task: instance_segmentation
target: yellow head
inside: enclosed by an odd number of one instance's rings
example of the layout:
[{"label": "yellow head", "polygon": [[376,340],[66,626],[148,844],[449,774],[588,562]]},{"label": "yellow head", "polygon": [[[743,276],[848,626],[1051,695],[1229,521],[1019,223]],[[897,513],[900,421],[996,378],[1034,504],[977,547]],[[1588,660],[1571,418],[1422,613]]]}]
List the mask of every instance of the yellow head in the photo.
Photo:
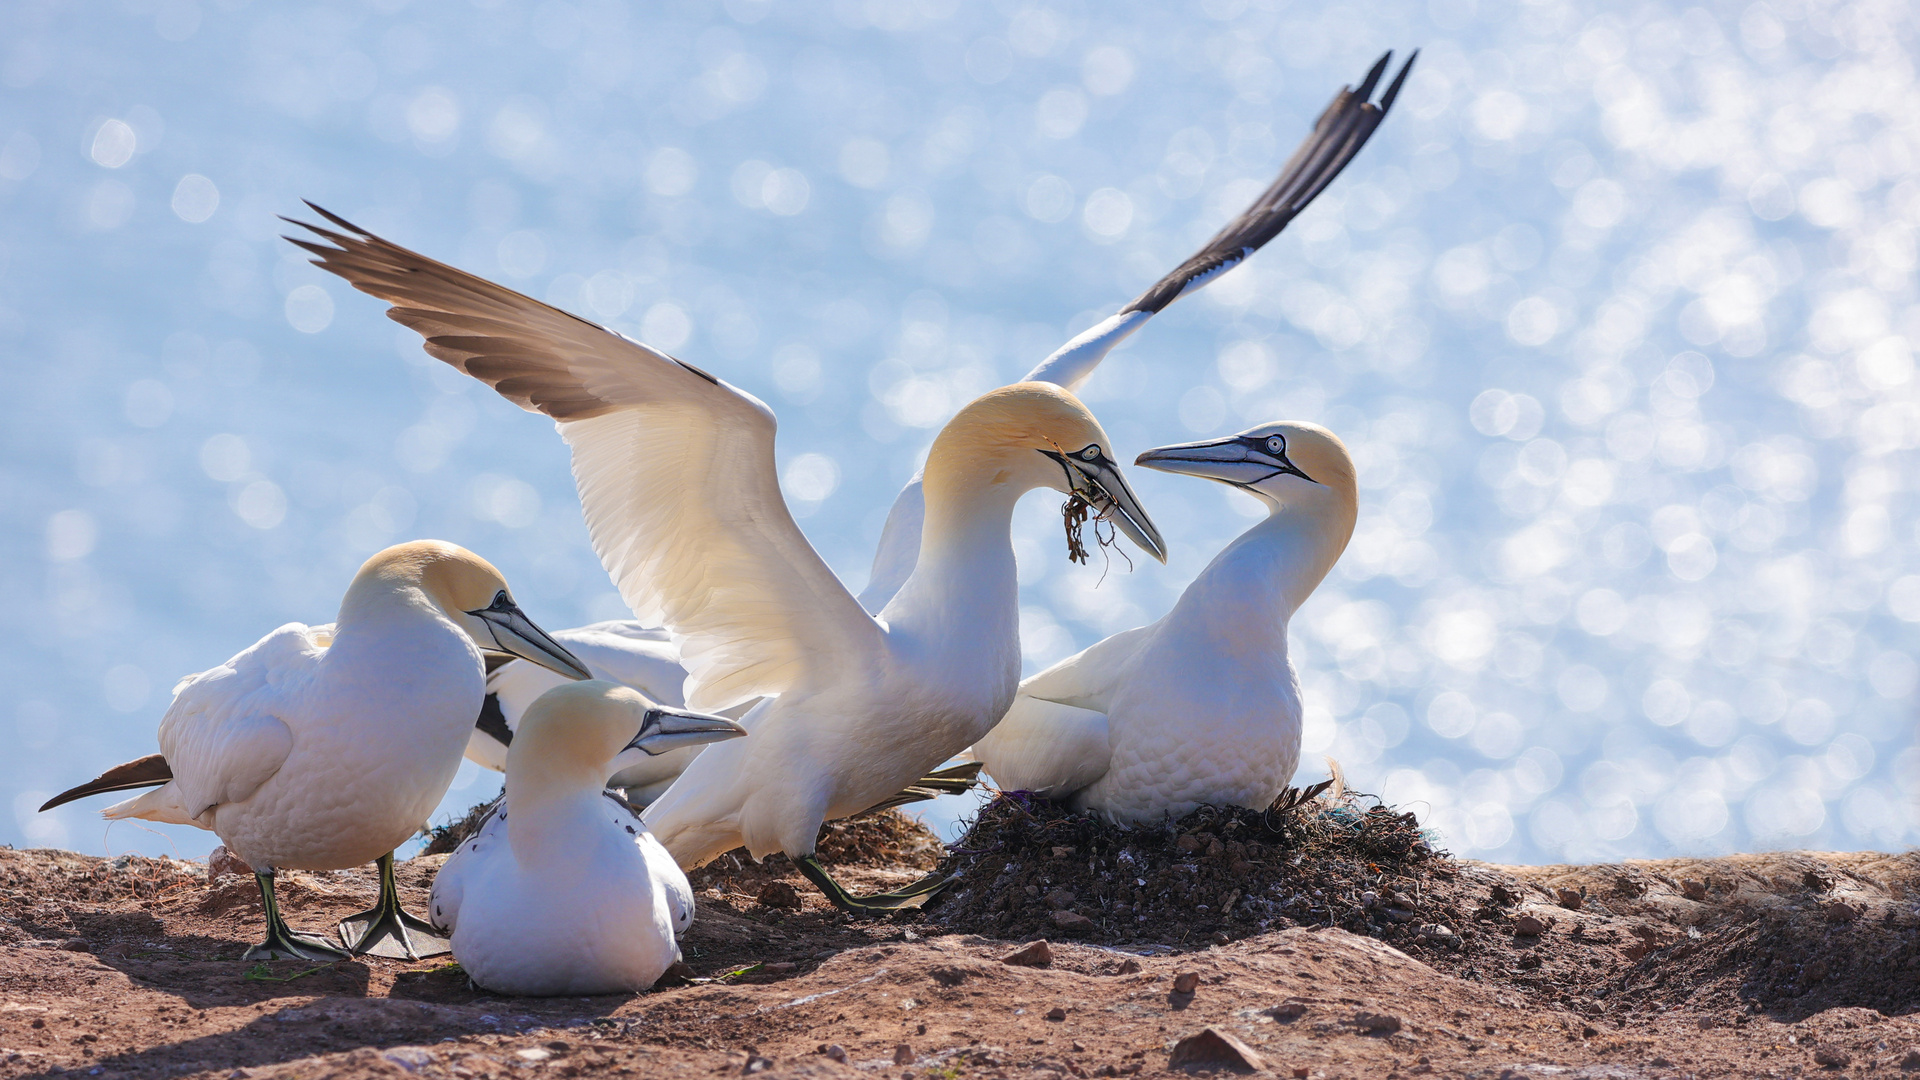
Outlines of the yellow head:
[{"label": "yellow head", "polygon": [[1145,551],[1164,562],[1165,545],[1118,469],[1110,440],[1091,412],[1070,392],[1052,383],[1017,383],[988,392],[964,407],[943,429],[930,449],[924,479],[931,514],[934,499],[955,492],[997,488],[1013,498],[1040,486],[1082,497]]},{"label": "yellow head", "polygon": [[492,564],[471,551],[442,540],[417,540],[389,547],[369,558],[357,574],[342,607],[343,621],[356,604],[368,598],[415,590],[464,632],[484,651],[512,654],[578,680],[592,677],[583,664],[524,614],[513,600],[503,576]]},{"label": "yellow head", "polygon": [[612,773],[616,757],[629,748],[656,755],[685,746],[718,741],[747,734],[743,726],[723,717],[660,706],[632,688],[611,681],[590,680],[561,685],[543,694],[529,706],[509,748],[506,767],[508,785],[519,795],[535,787],[580,788],[597,791]]},{"label": "yellow head", "polygon": [[1350,534],[1358,504],[1354,462],[1342,441],[1326,428],[1300,420],[1265,423],[1225,439],[1171,445],[1146,451],[1137,457],[1136,464],[1149,469],[1209,478],[1253,492],[1273,506],[1310,502],[1328,504],[1327,516],[1333,525],[1344,519],[1346,532]]}]

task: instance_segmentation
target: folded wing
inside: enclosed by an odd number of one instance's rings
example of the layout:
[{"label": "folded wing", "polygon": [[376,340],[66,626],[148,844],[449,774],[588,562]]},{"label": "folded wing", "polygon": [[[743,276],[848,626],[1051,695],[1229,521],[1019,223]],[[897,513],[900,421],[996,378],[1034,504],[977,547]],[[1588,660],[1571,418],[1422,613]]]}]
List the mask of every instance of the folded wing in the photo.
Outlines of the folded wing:
[{"label": "folded wing", "polygon": [[779,490],[774,457],[775,418],[763,403],[691,365],[531,298],[407,250],[315,207],[337,230],[299,223],[327,243],[293,240],[356,288],[393,304],[388,316],[422,334],[428,353],[491,386],[511,401],[552,417],[573,453],[573,469],[594,547],[626,602],[644,623],[667,626],[681,647],[689,707],[709,709],[830,679],[873,649],[881,633],[800,533]]}]

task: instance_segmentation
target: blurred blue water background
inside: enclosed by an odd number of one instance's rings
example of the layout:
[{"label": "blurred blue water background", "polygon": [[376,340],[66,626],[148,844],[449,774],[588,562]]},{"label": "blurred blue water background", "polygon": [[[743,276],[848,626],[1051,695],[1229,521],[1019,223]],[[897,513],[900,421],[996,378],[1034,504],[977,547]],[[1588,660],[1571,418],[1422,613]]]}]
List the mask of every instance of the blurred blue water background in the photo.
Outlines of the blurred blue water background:
[{"label": "blurred blue water background", "polygon": [[[214,840],[191,829],[103,828],[90,804],[34,815],[44,795],[151,749],[170,686],[287,621],[327,622],[357,563],[388,542],[428,535],[464,543],[501,565],[534,618],[553,628],[626,614],[585,541],[563,448],[548,425],[426,357],[416,339],[276,237],[308,197],[394,239],[670,349],[769,400],[782,418],[783,477],[810,538],[857,589],[889,503],[939,424],[968,396],[1008,380],[1157,277],[1263,187],[1331,94],[1387,48],[1425,50],[1398,109],[1335,187],[1253,262],[1157,319],[1098,373],[1085,394],[1126,454],[1282,417],[1325,422],[1357,453],[1364,510],[1347,556],[1292,626],[1309,707],[1303,779],[1331,754],[1354,785],[1420,809],[1455,851],[1505,860],[1561,860],[1778,847],[1897,848],[1913,835],[1920,411],[1914,368],[1920,141],[1910,5],[1769,0],[1708,4],[1469,0],[1319,5],[1293,0],[1126,4],[851,0],[822,3],[266,3],[133,0],[96,6],[15,0],[0,14],[0,587],[7,598],[0,717],[11,739],[0,842],[200,855]],[[1030,498],[1016,523],[1028,670],[1151,618],[1256,511],[1225,488],[1148,472],[1132,478],[1174,548],[1170,567],[1069,566],[1052,496]],[[443,810],[468,806],[499,783],[467,766]]]}]

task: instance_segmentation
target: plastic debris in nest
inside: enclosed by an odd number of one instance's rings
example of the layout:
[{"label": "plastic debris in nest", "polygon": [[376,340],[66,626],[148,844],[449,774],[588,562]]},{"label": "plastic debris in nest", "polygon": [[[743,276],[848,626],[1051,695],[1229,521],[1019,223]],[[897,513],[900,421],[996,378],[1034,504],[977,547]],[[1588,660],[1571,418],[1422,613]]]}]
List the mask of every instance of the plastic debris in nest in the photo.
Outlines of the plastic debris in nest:
[{"label": "plastic debris in nest", "polygon": [[1156,942],[1195,945],[1293,925],[1336,925],[1398,942],[1411,939],[1420,926],[1459,920],[1460,913],[1427,903],[1427,880],[1452,876],[1451,859],[1435,848],[1415,816],[1328,784],[1289,790],[1265,810],[1209,805],[1166,823],[1123,825],[1071,810],[1028,791],[1002,792],[985,807],[939,868],[958,882],[927,906],[928,917],[952,930],[1010,938],[1051,934],[1115,943]]}]

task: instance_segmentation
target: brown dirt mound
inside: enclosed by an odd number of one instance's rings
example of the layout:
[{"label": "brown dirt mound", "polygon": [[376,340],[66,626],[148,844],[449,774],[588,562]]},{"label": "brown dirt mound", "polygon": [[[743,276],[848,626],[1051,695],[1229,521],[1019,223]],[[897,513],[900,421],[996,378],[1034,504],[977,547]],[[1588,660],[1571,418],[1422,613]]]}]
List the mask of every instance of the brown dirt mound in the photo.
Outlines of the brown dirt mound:
[{"label": "brown dirt mound", "polygon": [[1291,925],[1337,926],[1398,943],[1449,937],[1434,924],[1461,921],[1465,913],[1428,895],[1455,876],[1451,860],[1428,844],[1415,817],[1350,794],[1329,800],[1290,792],[1265,811],[1210,806],[1163,825],[1120,826],[1017,791],[1002,794],[986,806],[940,869],[959,881],[929,907],[930,916],[948,929],[1007,937],[1063,933],[1104,943],[1202,944]]},{"label": "brown dirt mound", "polygon": [[[0,852],[0,1078],[62,1075],[363,1080],[411,1075],[488,1078],[560,1075],[825,1077],[1174,1076],[1172,1050],[1209,1026],[1240,1040],[1277,1076],[1624,1077],[1899,1074],[1920,1064],[1919,988],[1910,958],[1920,937],[1920,857],[1799,853],[1574,867],[1499,867],[1430,855],[1421,863],[1414,924],[1456,910],[1459,946],[1412,942],[1405,951],[1333,926],[1276,928],[1221,945],[1136,942],[1119,948],[1054,940],[1044,969],[1001,963],[1025,942],[947,933],[917,917],[851,922],[773,859],[753,872],[794,888],[800,907],[766,906],[718,866],[702,873],[699,919],[681,942],[696,979],[637,995],[509,1000],[472,988],[445,958],[409,963],[368,958],[328,965],[235,962],[259,931],[259,904],[245,875],[207,878],[202,866],[165,859],[98,859],[61,851]],[[283,906],[296,928],[321,933],[374,898],[372,869],[282,875]],[[868,892],[918,877],[920,869],[842,865],[848,887]],[[418,911],[440,855],[400,864],[402,900]]]}]

